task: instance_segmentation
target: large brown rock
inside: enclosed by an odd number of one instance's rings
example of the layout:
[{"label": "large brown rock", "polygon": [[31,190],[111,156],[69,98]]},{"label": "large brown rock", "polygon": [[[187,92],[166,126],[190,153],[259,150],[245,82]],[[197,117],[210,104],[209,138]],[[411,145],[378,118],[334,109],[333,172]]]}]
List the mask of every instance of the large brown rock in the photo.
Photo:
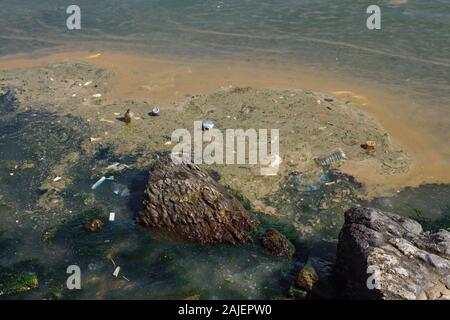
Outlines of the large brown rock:
[{"label": "large brown rock", "polygon": [[355,299],[427,299],[431,300],[442,299],[450,299],[450,232],[443,230],[433,234],[423,232],[421,225],[410,219],[371,208],[356,208],[345,212],[345,222],[339,236],[336,265],[335,272],[341,282],[346,298]]},{"label": "large brown rock", "polygon": [[144,210],[139,213],[137,221],[145,226],[155,228],[167,235],[176,238],[195,241],[202,244],[211,244],[228,243],[232,244],[243,243],[250,240],[249,232],[254,230],[257,223],[246,211],[239,202],[205,172],[196,165],[189,162],[185,162],[178,164],[174,163],[169,156],[164,156],[157,160],[150,172],[149,180],[144,193]]}]

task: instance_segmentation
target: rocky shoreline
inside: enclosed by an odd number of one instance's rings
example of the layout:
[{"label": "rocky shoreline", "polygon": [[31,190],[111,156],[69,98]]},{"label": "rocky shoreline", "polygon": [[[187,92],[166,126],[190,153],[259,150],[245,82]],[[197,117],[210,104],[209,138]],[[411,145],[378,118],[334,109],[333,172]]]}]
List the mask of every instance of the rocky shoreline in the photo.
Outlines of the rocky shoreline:
[{"label": "rocky shoreline", "polygon": [[345,222],[339,237],[335,270],[337,276],[341,282],[344,297],[351,299],[371,299],[446,300],[450,299],[450,232],[446,230],[441,230],[435,233],[424,232],[420,224],[413,220],[371,208],[357,208],[345,212]]}]

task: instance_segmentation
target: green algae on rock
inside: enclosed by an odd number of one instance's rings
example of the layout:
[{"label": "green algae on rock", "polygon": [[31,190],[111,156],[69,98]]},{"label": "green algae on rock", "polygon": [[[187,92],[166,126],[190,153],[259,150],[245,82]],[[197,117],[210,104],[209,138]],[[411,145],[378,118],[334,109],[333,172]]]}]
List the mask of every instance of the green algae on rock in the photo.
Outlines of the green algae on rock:
[{"label": "green algae on rock", "polygon": [[266,231],[261,240],[263,246],[274,256],[283,257],[283,256],[291,258],[295,252],[295,247],[283,234],[278,231],[274,229],[270,229]]}]

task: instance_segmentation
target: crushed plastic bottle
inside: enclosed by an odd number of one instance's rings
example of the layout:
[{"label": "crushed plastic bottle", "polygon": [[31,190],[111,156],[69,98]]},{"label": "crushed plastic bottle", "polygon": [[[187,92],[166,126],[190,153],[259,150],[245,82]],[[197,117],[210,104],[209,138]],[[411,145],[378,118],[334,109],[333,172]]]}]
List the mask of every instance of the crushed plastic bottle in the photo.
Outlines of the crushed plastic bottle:
[{"label": "crushed plastic bottle", "polygon": [[327,155],[317,158],[316,157],[316,162],[322,166],[326,166],[339,161],[347,159],[346,158],[346,156],[344,152],[340,149],[338,149],[338,150]]}]

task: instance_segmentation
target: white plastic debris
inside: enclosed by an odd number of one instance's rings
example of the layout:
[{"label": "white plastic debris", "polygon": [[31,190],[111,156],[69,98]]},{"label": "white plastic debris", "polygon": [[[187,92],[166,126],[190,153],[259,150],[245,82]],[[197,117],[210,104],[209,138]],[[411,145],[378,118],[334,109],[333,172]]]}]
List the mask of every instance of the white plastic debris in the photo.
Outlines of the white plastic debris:
[{"label": "white plastic debris", "polygon": [[125,169],[129,169],[131,167],[125,164],[122,164],[118,162],[116,162],[110,165],[105,169],[115,171],[121,171]]},{"label": "white plastic debris", "polygon": [[91,95],[95,98],[99,98],[103,96],[99,93]]},{"label": "white plastic debris", "polygon": [[214,127],[215,123],[211,120],[207,120],[202,123],[202,129],[203,131],[210,130]]},{"label": "white plastic debris", "polygon": [[85,88],[86,87],[90,85],[91,83],[92,85],[92,81],[86,81],[88,82],[84,83]]},{"label": "white plastic debris", "polygon": [[153,108],[150,114],[152,116],[159,116],[160,114],[160,109],[158,107],[154,107],[156,108]]},{"label": "white plastic debris", "polygon": [[53,179],[53,182],[57,182],[63,179],[61,178],[63,177],[58,177],[60,176],[56,177]]},{"label": "white plastic debris", "polygon": [[104,176],[103,176],[93,185],[92,185],[91,189],[94,190],[98,188],[105,180],[109,180],[111,181],[115,179],[113,178],[115,177],[111,176],[107,178]]},{"label": "white plastic debris", "polygon": [[120,270],[120,266],[117,266],[114,271],[113,274],[114,277],[118,277]]},{"label": "white plastic debris", "polygon": [[110,212],[109,217],[109,221],[114,221],[115,219],[115,212]]}]

